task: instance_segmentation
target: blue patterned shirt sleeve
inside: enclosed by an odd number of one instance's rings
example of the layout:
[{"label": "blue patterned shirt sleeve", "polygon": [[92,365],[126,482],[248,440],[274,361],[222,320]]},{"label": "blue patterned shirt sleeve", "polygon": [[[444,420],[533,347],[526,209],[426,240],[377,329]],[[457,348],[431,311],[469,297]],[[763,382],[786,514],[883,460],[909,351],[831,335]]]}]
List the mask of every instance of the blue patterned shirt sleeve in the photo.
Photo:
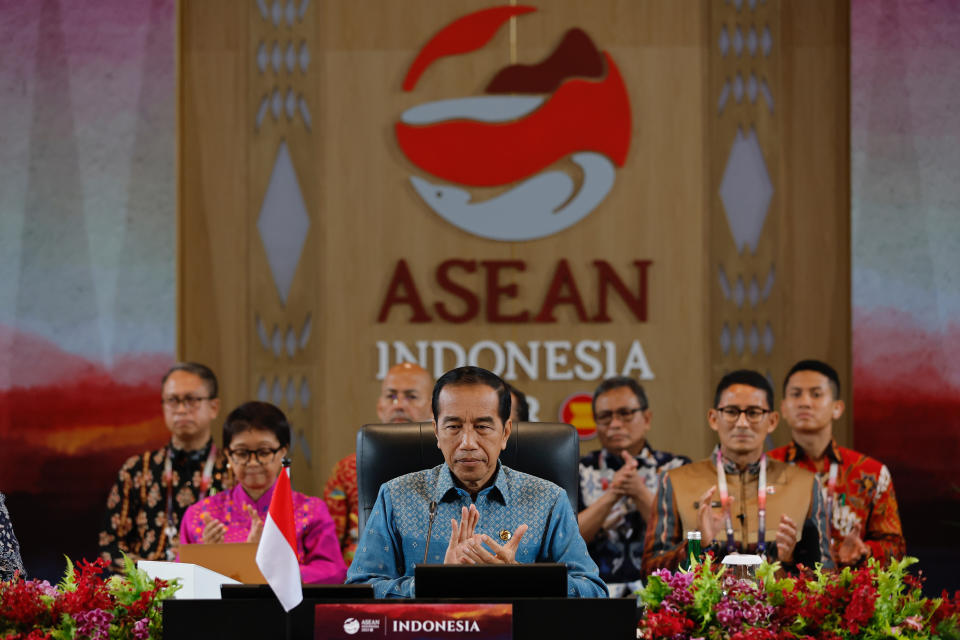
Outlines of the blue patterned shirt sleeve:
[{"label": "blue patterned shirt sleeve", "polygon": [[609,596],[607,586],[600,578],[596,563],[590,558],[584,541],[580,533],[576,518],[566,496],[561,495],[555,502],[548,521],[544,537],[545,546],[541,548],[541,555],[537,561],[546,562],[558,562],[566,565],[568,576],[568,595],[578,597],[605,597]]},{"label": "blue patterned shirt sleeve", "polygon": [[368,583],[373,586],[375,598],[411,598],[415,596],[413,575],[406,575],[402,545],[392,524],[393,516],[393,505],[387,485],[383,485],[380,489],[347,575],[346,584]]},{"label": "blue patterned shirt sleeve", "polygon": [[[451,533],[451,518],[459,522],[461,509],[473,502],[468,493],[454,484],[446,464],[397,478],[382,486],[361,538],[347,577],[347,583],[370,583],[377,598],[415,597],[414,565],[423,561],[429,520],[429,503],[436,500],[438,507],[432,530],[427,563],[442,564]],[[582,597],[606,597],[608,592],[580,534],[574,513],[563,490],[547,481],[500,466],[495,484],[478,493],[475,504],[482,514],[476,530],[496,540],[503,529],[512,532],[521,524],[527,524],[529,528],[518,546],[516,557],[519,562],[556,562],[566,565],[568,572],[568,595]]]}]

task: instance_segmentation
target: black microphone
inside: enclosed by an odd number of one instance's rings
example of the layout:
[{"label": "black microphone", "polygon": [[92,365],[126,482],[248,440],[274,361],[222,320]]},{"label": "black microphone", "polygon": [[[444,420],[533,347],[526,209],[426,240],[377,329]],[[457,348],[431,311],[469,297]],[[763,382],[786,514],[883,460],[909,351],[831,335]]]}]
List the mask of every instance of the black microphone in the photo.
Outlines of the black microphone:
[{"label": "black microphone", "polygon": [[743,513],[741,513],[736,516],[743,525],[745,518],[745,517]]},{"label": "black microphone", "polygon": [[429,518],[425,549],[423,561],[424,565],[427,561],[427,557],[429,549],[433,524],[437,509],[437,505],[436,501],[431,501],[429,508]]}]

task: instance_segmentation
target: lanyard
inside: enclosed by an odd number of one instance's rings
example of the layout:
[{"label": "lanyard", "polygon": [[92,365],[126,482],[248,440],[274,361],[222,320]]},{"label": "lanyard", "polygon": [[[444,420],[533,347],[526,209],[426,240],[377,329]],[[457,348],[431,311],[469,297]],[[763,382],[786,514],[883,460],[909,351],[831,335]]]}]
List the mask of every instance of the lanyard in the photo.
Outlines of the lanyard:
[{"label": "lanyard", "polygon": [[827,484],[827,497],[826,501],[827,523],[827,527],[826,536],[828,540],[832,539],[832,530],[834,511],[834,503],[836,495],[837,480],[838,474],[838,464],[835,462],[831,462],[828,475]]},{"label": "lanyard", "polygon": [[[730,507],[731,503],[721,451],[717,450],[717,484],[720,494],[721,505],[723,509],[724,525],[727,537],[727,553],[736,552],[736,544],[734,538],[734,532]],[[767,486],[767,462],[766,455],[762,454],[760,461],[760,466],[758,484],[758,535],[757,550],[762,554],[765,550],[765,529]]]}]

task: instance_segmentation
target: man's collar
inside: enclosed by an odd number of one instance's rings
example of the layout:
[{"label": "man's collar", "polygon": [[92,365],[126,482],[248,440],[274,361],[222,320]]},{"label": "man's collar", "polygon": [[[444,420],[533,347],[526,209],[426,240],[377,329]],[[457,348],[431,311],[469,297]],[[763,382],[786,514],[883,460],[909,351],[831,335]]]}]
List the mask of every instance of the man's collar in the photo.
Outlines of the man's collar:
[{"label": "man's collar", "polygon": [[[657,461],[653,449],[649,446],[649,442],[645,441],[641,451],[635,457],[643,466],[657,467]],[[620,454],[615,454],[605,449],[601,449],[599,455],[604,457],[604,461],[607,467],[612,468],[618,468],[622,465],[624,460]]]},{"label": "man's collar", "polygon": [[171,440],[168,446],[172,457],[172,461],[177,462],[185,461],[193,463],[203,463],[209,455],[214,440],[210,437],[205,446],[200,449],[194,450],[185,450],[177,448]]},{"label": "man's collar", "polygon": [[[737,464],[722,456],[722,459],[725,473],[733,475],[737,475],[741,473],[741,471]],[[746,471],[753,475],[759,475],[761,457],[757,461],[750,464],[746,467]],[[715,446],[710,458],[715,466],[718,453],[722,451],[719,444]]]},{"label": "man's collar", "polygon": [[[440,472],[435,490],[434,499],[438,502],[449,501],[455,499],[451,496],[459,495],[457,490],[462,488],[457,485],[455,481],[453,472],[445,462]],[[503,468],[501,463],[498,458],[497,467],[494,473],[495,480],[494,484],[481,490],[478,495],[485,494],[494,490],[502,497],[504,504],[508,503],[510,495],[509,484],[506,474],[502,472]]]},{"label": "man's collar", "polygon": [[[794,462],[805,459],[812,459],[796,441],[792,441],[787,447],[785,458],[785,462]],[[842,463],[842,456],[839,447],[835,439],[831,438],[830,442],[824,452],[824,456],[831,462]]]}]

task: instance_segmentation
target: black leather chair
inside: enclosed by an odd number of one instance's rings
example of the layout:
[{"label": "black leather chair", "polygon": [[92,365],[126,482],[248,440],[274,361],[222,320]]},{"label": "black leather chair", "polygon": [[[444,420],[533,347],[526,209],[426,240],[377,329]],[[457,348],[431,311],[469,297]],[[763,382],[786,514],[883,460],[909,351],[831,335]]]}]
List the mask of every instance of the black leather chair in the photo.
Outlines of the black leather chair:
[{"label": "black leather chair", "polygon": [[[373,507],[381,485],[394,478],[415,471],[431,468],[444,462],[430,422],[402,424],[372,424],[363,426],[358,433],[356,442],[359,510],[359,531],[364,530],[366,520]],[[505,450],[501,452],[500,459],[505,466],[551,481],[565,490],[575,513],[577,509],[579,478],[578,474],[579,438],[573,426],[561,423],[522,422],[514,425]]]}]

